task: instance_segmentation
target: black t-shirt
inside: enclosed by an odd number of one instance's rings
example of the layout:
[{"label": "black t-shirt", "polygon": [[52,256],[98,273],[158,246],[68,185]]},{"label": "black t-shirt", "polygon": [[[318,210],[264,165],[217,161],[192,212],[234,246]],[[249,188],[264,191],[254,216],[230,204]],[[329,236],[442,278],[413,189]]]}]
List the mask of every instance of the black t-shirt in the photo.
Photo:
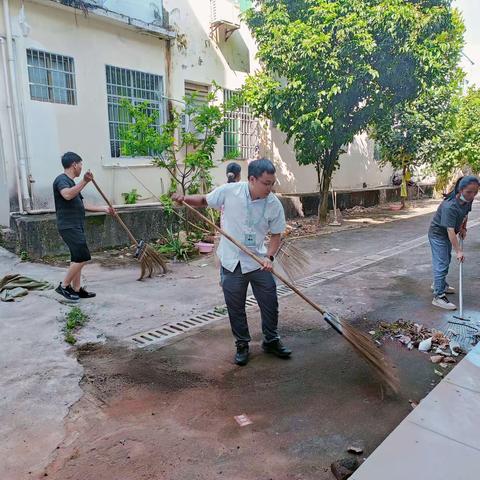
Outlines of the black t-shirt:
[{"label": "black t-shirt", "polygon": [[63,173],[56,178],[53,183],[53,189],[58,229],[60,230],[69,228],[84,227],[85,217],[85,210],[83,202],[83,197],[80,193],[71,200],[67,200],[61,195],[60,191],[66,188],[70,188],[75,186],[75,182],[65,174]]},{"label": "black t-shirt", "polygon": [[454,228],[456,234],[458,233],[463,222],[465,220],[472,208],[472,203],[470,202],[463,203],[458,198],[444,200],[439,206],[430,226],[430,233],[439,236],[448,236],[447,228]]}]

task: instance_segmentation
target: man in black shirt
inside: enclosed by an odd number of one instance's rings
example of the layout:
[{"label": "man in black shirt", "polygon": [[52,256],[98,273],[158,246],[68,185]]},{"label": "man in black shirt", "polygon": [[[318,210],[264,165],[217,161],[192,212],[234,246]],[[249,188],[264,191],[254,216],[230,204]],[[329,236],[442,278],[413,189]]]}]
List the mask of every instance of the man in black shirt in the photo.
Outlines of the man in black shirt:
[{"label": "man in black shirt", "polygon": [[85,173],[82,179],[77,185],[73,179],[80,176],[82,169],[82,158],[74,152],[67,152],[62,157],[62,164],[64,168],[64,173],[59,175],[54,181],[53,186],[58,231],[70,250],[71,260],[70,266],[64,279],[55,291],[70,301],[77,301],[81,298],[94,298],[95,293],[86,291],[81,285],[81,272],[83,267],[91,258],[87,244],[84,230],[85,222],[85,211],[98,212],[113,214],[112,210],[108,207],[88,205],[84,206],[81,190],[93,179],[93,175],[89,170]]}]

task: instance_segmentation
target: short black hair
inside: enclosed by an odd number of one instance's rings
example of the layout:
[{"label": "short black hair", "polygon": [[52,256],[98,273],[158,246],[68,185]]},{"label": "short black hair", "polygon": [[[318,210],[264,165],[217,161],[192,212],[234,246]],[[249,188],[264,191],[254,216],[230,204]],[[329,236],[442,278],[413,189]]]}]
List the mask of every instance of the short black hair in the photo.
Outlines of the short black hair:
[{"label": "short black hair", "polygon": [[228,184],[234,182],[236,177],[240,175],[241,171],[241,167],[238,163],[235,162],[229,163],[226,168],[226,172],[228,180]]},{"label": "short black hair", "polygon": [[274,165],[270,160],[265,158],[261,158],[253,161],[249,164],[248,169],[248,179],[252,176],[256,178],[261,177],[265,173],[271,174],[275,174],[276,170]]},{"label": "short black hair", "polygon": [[61,160],[63,167],[66,169],[72,166],[74,162],[75,163],[79,163],[82,162],[82,158],[77,154],[73,152],[67,152],[62,155]]}]

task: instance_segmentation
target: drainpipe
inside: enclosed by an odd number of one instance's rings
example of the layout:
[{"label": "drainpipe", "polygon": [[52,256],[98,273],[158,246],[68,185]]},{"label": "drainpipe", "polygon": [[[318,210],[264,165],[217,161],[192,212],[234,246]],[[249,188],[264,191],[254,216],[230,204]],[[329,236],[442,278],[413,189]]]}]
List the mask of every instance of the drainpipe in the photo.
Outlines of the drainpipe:
[{"label": "drainpipe", "polygon": [[8,116],[9,132],[13,151],[14,167],[19,210],[21,214],[25,213],[23,206],[21,187],[18,162],[18,158],[17,143],[14,128],[14,123],[11,100],[7,68],[6,59],[5,42],[4,38],[0,37],[0,45],[2,60],[3,74],[5,82],[6,101],[6,105]]},{"label": "drainpipe", "polygon": [[11,26],[9,4],[9,0],[3,0],[3,9],[6,38],[8,74],[6,83],[10,82],[10,88],[11,104],[13,108],[10,110],[12,114],[14,122],[12,123],[13,131],[16,147],[16,162],[20,185],[20,189],[22,201],[20,208],[28,212],[32,210],[31,200],[29,192],[28,179],[26,163],[26,151],[22,136],[22,127],[20,113],[18,94],[16,85],[15,67],[13,49],[13,40]]}]

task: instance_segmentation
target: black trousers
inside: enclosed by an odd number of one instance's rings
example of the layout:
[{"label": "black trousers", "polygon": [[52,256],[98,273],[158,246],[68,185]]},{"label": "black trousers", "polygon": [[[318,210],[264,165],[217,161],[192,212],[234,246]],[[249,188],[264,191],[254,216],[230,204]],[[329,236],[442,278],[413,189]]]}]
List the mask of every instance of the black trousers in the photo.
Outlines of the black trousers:
[{"label": "black trousers", "polygon": [[240,343],[248,343],[251,339],[248,326],[245,305],[247,290],[249,284],[251,284],[253,293],[259,306],[261,314],[263,336],[266,343],[279,339],[278,331],[278,300],[275,281],[272,273],[259,269],[248,273],[242,274],[239,262],[233,273],[222,267],[223,278],[222,285],[232,330],[237,345]]},{"label": "black trousers", "polygon": [[58,230],[60,235],[69,248],[70,252],[71,261],[76,263],[80,263],[85,262],[91,260],[91,256],[87,244],[84,230],[82,226],[78,227]]}]

